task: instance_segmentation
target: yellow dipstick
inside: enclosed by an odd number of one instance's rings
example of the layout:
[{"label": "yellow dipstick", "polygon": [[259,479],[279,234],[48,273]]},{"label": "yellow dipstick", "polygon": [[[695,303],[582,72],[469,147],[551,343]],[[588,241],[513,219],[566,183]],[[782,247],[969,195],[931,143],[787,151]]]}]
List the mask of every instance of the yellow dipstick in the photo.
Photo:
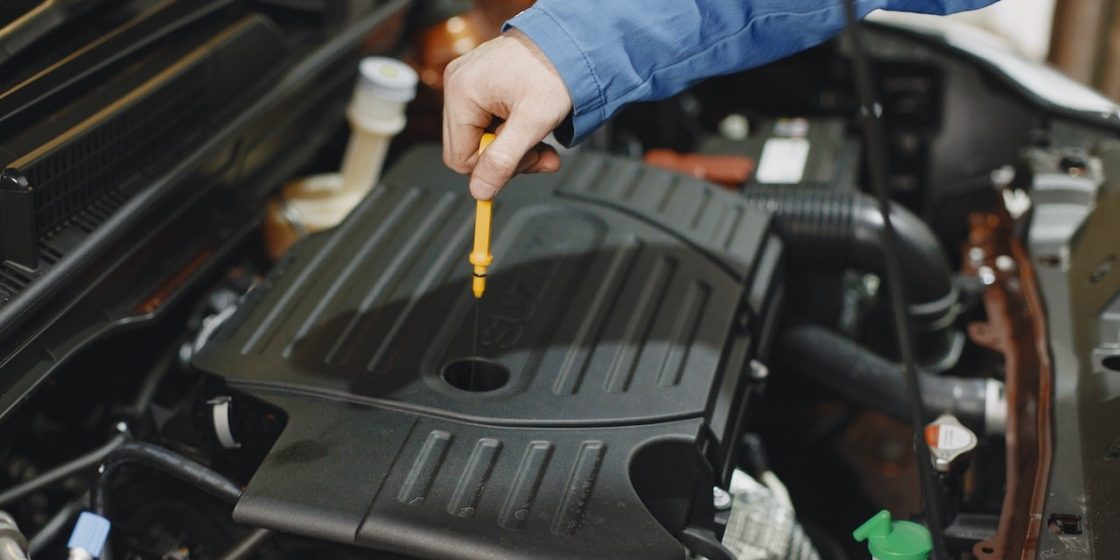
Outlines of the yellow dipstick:
[{"label": "yellow dipstick", "polygon": [[[473,267],[473,274],[472,291],[476,299],[481,299],[486,289],[486,281],[487,267],[493,263],[493,257],[490,253],[490,234],[492,215],[492,200],[477,200],[474,242],[473,252],[469,256],[469,260]],[[480,140],[478,153],[481,154],[496,137],[491,133],[484,133]]]}]

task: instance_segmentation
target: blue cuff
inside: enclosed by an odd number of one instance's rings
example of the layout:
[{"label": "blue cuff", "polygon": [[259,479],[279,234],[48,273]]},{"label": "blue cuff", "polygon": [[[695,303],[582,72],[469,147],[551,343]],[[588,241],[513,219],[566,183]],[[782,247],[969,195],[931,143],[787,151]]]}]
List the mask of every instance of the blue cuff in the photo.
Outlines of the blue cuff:
[{"label": "blue cuff", "polygon": [[[668,98],[704,78],[748,69],[818,44],[845,28],[844,5],[837,0],[603,0],[538,0],[535,5],[507,22],[503,29],[516,28],[536,43],[561,75],[573,100],[573,114],[555,132],[558,140],[567,146],[580,142],[627,103]],[[879,8],[941,13],[976,8],[995,0],[856,0],[860,16]]]},{"label": "blue cuff", "polygon": [[541,6],[535,6],[520,13],[503,25],[503,32],[511,28],[516,28],[530,38],[541,50],[552,63],[564,81],[573,102],[573,114],[554,132],[558,141],[568,147],[581,142],[609,117],[605,112],[606,99],[602,83],[596,73],[592,60],[573,37],[556,18]]}]

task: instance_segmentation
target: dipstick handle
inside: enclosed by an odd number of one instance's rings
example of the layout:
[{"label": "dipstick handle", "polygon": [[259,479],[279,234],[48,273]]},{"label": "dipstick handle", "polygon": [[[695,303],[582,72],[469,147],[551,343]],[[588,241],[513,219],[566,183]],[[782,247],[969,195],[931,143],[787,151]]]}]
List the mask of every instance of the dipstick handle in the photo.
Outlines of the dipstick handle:
[{"label": "dipstick handle", "polygon": [[[469,254],[469,260],[473,267],[472,291],[476,299],[480,299],[484,294],[486,287],[486,280],[487,268],[493,263],[493,257],[490,252],[490,233],[492,218],[492,200],[476,200],[475,230],[473,251]],[[493,133],[484,133],[480,140],[478,154],[482,153],[495,137]]]}]

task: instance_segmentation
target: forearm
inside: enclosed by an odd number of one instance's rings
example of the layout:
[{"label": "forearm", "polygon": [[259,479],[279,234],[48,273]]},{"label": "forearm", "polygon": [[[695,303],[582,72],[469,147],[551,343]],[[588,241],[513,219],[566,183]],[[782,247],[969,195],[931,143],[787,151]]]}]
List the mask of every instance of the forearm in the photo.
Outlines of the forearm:
[{"label": "forearm", "polygon": [[[627,103],[659,99],[675,94],[700,79],[758,66],[823,42],[840,31],[845,26],[842,0],[538,0],[537,4],[511,20],[506,26],[518,28],[532,39],[559,70],[574,100],[570,130],[558,130],[558,137],[566,144],[579,142]],[[860,17],[878,8],[939,14],[983,7],[995,0],[856,0]]]}]

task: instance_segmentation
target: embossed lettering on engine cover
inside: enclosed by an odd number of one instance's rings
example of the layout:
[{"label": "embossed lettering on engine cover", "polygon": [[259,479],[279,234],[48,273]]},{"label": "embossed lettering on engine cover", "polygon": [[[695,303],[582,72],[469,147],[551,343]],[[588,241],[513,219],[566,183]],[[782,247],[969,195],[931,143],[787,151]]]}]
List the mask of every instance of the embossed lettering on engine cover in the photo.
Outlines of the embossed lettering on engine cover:
[{"label": "embossed lettering on engine cover", "polygon": [[578,253],[589,251],[601,235],[602,225],[590,217],[576,219],[570,214],[551,213],[533,221],[534,227],[524,232],[527,236],[515,243],[510,252],[519,256],[509,269],[512,273],[499,278],[505,285],[497,285],[481,319],[479,338],[479,345],[503,349],[513,347],[521,341],[525,334],[526,325],[547,304],[546,299],[550,291],[564,288],[557,283],[570,279],[574,261],[581,258]]}]

